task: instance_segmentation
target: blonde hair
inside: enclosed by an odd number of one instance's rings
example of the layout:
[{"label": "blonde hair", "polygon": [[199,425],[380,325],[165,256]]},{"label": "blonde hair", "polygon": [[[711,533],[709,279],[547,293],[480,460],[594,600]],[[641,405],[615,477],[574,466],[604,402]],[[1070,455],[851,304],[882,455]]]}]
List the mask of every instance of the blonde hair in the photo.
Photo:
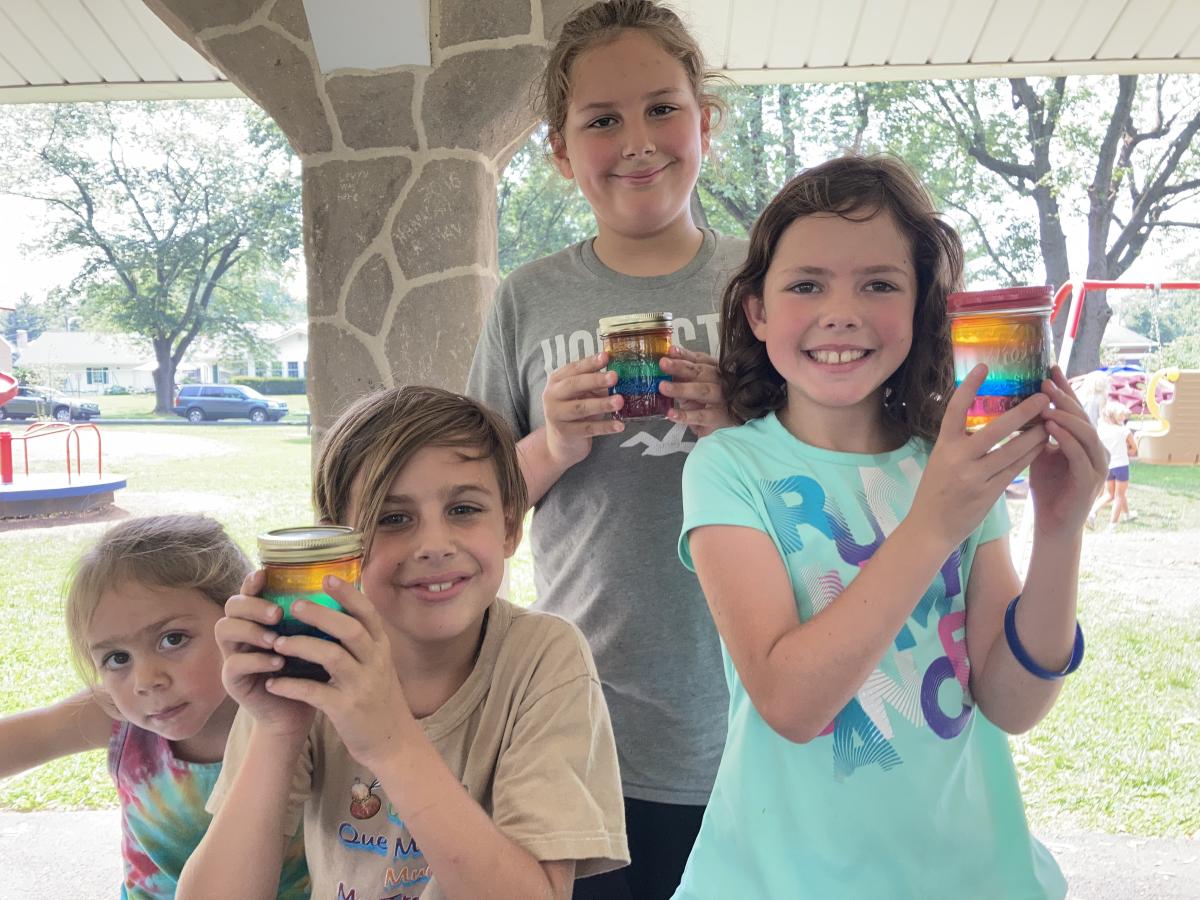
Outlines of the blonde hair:
[{"label": "blonde hair", "polygon": [[1129,416],[1129,410],[1118,401],[1110,400],[1103,407],[1103,416],[1105,420],[1113,424],[1122,425]]},{"label": "blonde hair", "polygon": [[86,682],[94,682],[97,674],[89,649],[86,634],[103,592],[129,582],[141,585],[196,590],[222,608],[230,596],[237,593],[245,576],[253,567],[219,522],[207,517],[196,515],[162,515],[130,519],[110,528],[77,561],[72,570],[65,603],[66,625],[74,664]]},{"label": "blonde hair", "polygon": [[535,104],[548,126],[551,137],[560,134],[565,124],[571,89],[571,70],[579,56],[596,46],[616,40],[626,30],[643,31],[658,42],[665,52],[680,63],[699,106],[715,113],[718,121],[725,109],[725,102],[709,88],[725,83],[726,79],[707,69],[700,46],[673,10],[650,0],[606,0],[579,10],[564,25],[552,49],[536,93]]},{"label": "blonde hair", "polygon": [[[527,487],[520,470],[513,433],[507,423],[489,408],[462,395],[429,386],[405,386],[377,391],[359,399],[342,414],[328,431],[318,456],[313,486],[313,504],[319,520],[353,527],[361,532],[368,554],[381,509],[392,481],[418,452],[427,447],[449,447],[471,452],[470,459],[490,459],[495,466],[508,537],[517,535],[528,503]],[[358,497],[356,521],[348,521],[355,493]]]}]

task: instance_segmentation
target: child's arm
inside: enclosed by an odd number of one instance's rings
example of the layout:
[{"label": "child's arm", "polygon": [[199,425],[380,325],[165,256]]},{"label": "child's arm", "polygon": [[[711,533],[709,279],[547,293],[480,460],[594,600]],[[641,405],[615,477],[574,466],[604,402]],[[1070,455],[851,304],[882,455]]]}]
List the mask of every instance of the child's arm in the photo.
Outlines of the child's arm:
[{"label": "child's arm", "polygon": [[575,864],[573,860],[540,861],[501,832],[462,787],[412,715],[397,676],[384,623],[371,602],[362,593],[338,579],[327,576],[324,588],[346,609],[344,613],[304,601],[292,605],[295,617],[333,636],[337,642],[302,636],[281,637],[275,642],[275,651],[322,664],[331,675],[330,683],[282,677],[267,684],[273,694],[308,704],[325,713],[353,758],[377,776],[420,847],[447,899],[468,900],[486,896],[492,900],[567,900],[571,895]]},{"label": "child's arm", "polygon": [[1034,419],[1046,408],[1047,398],[1038,393],[975,434],[965,434],[965,414],[987,371],[978,366],[953,396],[911,510],[852,581],[832,602],[806,622],[800,622],[787,569],[769,537],[755,529],[732,526],[703,526],[690,532],[689,544],[696,571],[720,633],[755,707],[772,728],[788,739],[803,744],[819,735],[866,681],[953,549],[976,527],[1014,476],[1045,448],[1046,431],[1038,424],[992,450],[998,441]]},{"label": "child's arm", "polygon": [[620,394],[608,395],[608,388],[616,382],[616,373],[603,370],[609,359],[605,352],[560,367],[549,378],[543,393],[545,424],[524,437],[517,444],[520,466],[528,488],[530,505],[535,504],[569,468],[588,456],[594,436],[622,432],[625,424],[611,418],[611,413],[620,408],[624,399]]},{"label": "child's arm", "polygon": [[1127,428],[1125,435],[1127,450],[1130,458],[1136,458],[1138,455],[1138,446],[1132,431]]},{"label": "child's arm", "polygon": [[1075,640],[1077,587],[1083,524],[1107,476],[1108,454],[1057,366],[1043,388],[1056,407],[1045,412],[1046,429],[1057,443],[1033,463],[1029,474],[1034,513],[1034,537],[1029,567],[1023,588],[1012,564],[1006,541],[992,541],[979,547],[968,583],[967,645],[971,666],[972,693],[987,718],[1009,733],[1020,733],[1034,726],[1052,708],[1062,682],[1033,676],[1015,657],[1004,632],[1003,622],[1008,605],[1020,594],[1015,610],[1015,630],[1021,645],[1036,664],[1049,672],[1062,672],[1071,660]]},{"label": "child's arm", "polygon": [[284,826],[295,763],[305,743],[315,714],[311,708],[275,695],[265,686],[284,660],[268,651],[277,637],[273,629],[282,614],[278,606],[257,596],[263,585],[262,571],[248,574],[241,591],[226,603],[226,616],[217,622],[215,633],[224,658],[222,676],[227,692],[254,721],[246,751],[229,788],[203,839],[184,866],[177,893],[179,900],[232,897],[267,900],[276,896],[287,840]]},{"label": "child's arm", "polygon": [[0,778],[7,777],[56,758],[107,746],[112,728],[113,720],[91,689],[86,689],[70,697],[49,706],[20,713],[0,719]]}]

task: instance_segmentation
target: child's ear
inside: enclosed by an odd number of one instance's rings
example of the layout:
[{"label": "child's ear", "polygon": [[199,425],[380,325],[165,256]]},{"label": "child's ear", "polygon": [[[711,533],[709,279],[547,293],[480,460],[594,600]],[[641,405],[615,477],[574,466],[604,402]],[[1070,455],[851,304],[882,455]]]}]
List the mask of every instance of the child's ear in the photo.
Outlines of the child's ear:
[{"label": "child's ear", "polygon": [[764,342],[766,338],[765,331],[766,324],[765,307],[760,297],[755,295],[747,295],[742,302],[742,308],[752,332],[757,339]]},{"label": "child's ear", "polygon": [[567,154],[566,144],[559,132],[551,131],[548,136],[553,162],[560,175],[569,180],[573,180],[573,169]]},{"label": "child's ear", "polygon": [[702,155],[707,155],[710,149],[711,137],[711,121],[713,110],[712,106],[702,106],[700,111],[701,119],[700,123],[701,135],[701,151]]}]

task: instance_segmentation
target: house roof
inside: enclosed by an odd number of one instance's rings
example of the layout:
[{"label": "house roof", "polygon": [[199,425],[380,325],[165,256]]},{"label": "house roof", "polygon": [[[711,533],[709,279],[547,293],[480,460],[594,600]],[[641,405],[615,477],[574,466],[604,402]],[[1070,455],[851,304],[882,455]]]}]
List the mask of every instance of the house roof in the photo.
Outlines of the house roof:
[{"label": "house roof", "polygon": [[154,357],[148,342],[130,336],[82,331],[66,332],[44,332],[19,351],[19,364],[25,367],[39,366],[104,367],[135,367]]},{"label": "house roof", "polygon": [[[710,63],[738,81],[755,82],[953,78],[1017,75],[1200,71],[1200,3],[1192,0],[799,0],[673,0],[700,39]],[[0,103],[111,99],[240,96],[238,89],[137,0],[0,0]],[[362,0],[341,6],[330,22],[310,21],[318,51],[332,42],[348,47],[373,45],[381,12],[394,16],[399,0]],[[415,29],[424,33],[428,10],[412,0],[404,0]],[[399,64],[426,65],[427,41],[418,55]]]},{"label": "house roof", "polygon": [[1129,350],[1142,350],[1149,351],[1154,349],[1156,345],[1155,341],[1111,320],[1106,326],[1102,341],[1102,346],[1109,347],[1123,348]]}]

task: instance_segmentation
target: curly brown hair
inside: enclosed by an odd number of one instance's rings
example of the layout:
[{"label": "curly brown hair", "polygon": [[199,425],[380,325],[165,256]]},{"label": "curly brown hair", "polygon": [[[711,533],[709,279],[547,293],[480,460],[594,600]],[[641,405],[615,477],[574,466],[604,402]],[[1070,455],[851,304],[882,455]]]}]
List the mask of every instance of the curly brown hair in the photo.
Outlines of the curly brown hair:
[{"label": "curly brown hair", "polygon": [[928,193],[907,165],[895,157],[849,155],[823,163],[793,178],[765,208],[752,229],[746,261],[733,277],[722,296],[720,334],[720,373],[732,414],[741,422],[759,418],[786,405],[786,382],[768,359],[766,347],[753,333],[743,308],[746,298],[762,296],[765,278],[780,238],[793,221],[812,214],[834,214],[851,221],[866,221],[883,211],[890,212],[910,242],[917,283],[912,346],[907,358],[885,383],[884,406],[886,419],[902,436],[935,440],[954,381],[946,305],[948,294],[961,288],[964,260],[962,244],[956,230],[939,216]]},{"label": "curly brown hair", "polygon": [[580,55],[596,46],[615,40],[626,30],[644,31],[658,42],[666,53],[681,64],[700,108],[714,112],[718,120],[725,107],[724,101],[709,88],[727,83],[725,78],[707,70],[699,43],[691,35],[678,15],[671,8],[649,0],[606,0],[578,10],[563,26],[549,56],[542,78],[535,88],[535,105],[547,124],[551,138],[561,133],[566,121],[570,92],[571,69]]}]

